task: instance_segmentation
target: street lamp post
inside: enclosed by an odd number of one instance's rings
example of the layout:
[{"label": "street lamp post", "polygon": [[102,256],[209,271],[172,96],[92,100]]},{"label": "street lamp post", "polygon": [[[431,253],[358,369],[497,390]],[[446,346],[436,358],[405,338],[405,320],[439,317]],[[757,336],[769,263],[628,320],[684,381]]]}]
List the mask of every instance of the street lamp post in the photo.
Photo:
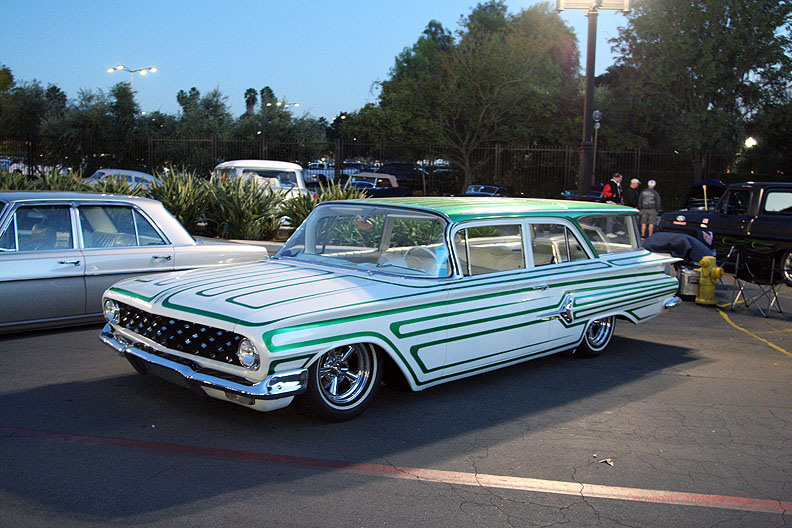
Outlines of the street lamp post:
[{"label": "street lamp post", "polygon": [[112,73],[116,71],[126,71],[130,73],[131,77],[131,88],[134,92],[134,74],[138,73],[143,76],[147,75],[149,73],[154,73],[159,70],[155,67],[151,67],[136,69],[130,69],[122,64],[116,65],[118,66],[108,68],[107,71],[108,73]]},{"label": "street lamp post", "polygon": [[581,157],[578,175],[578,197],[588,196],[590,187],[594,178],[594,147],[592,143],[592,138],[595,128],[593,116],[594,96],[594,80],[597,22],[598,12],[603,9],[620,10],[626,13],[631,10],[631,0],[557,0],[557,10],[561,11],[565,9],[585,9],[588,20],[588,35],[585,86],[584,103],[584,118],[583,135],[580,147],[581,151]]}]

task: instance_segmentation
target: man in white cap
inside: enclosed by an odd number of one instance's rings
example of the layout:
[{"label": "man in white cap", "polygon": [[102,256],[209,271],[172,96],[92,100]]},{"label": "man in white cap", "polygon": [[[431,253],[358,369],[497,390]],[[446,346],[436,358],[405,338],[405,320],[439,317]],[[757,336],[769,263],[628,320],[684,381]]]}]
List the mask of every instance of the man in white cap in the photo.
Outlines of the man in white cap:
[{"label": "man in white cap", "polygon": [[640,192],[638,203],[638,208],[640,212],[641,236],[645,238],[648,224],[648,236],[653,235],[654,226],[657,222],[657,215],[661,208],[661,198],[659,192],[655,190],[656,182],[654,179],[647,182],[647,188]]},{"label": "man in white cap", "polygon": [[630,186],[626,189],[624,203],[631,207],[638,208],[639,191],[638,189],[640,182],[637,178],[633,178],[630,182]]}]

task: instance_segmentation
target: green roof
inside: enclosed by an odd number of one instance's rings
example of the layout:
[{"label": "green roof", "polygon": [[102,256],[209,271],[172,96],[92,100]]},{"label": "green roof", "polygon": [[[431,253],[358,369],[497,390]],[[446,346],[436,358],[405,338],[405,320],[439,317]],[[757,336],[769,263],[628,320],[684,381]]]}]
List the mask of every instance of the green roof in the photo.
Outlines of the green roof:
[{"label": "green roof", "polygon": [[463,197],[413,197],[366,199],[370,203],[379,203],[392,206],[401,206],[442,213],[455,222],[485,218],[537,216],[560,216],[571,218],[601,213],[633,214],[638,211],[630,207],[590,202],[544,199],[495,197]]}]

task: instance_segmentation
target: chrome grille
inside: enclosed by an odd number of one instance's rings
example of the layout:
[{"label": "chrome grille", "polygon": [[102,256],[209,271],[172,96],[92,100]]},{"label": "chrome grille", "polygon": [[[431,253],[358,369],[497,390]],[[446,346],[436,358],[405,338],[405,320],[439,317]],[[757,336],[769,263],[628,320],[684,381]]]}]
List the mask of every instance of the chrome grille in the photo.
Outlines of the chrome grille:
[{"label": "chrome grille", "polygon": [[119,325],[139,335],[149,339],[169,349],[191,354],[206,358],[240,366],[236,353],[238,345],[243,337],[233,332],[191,322],[149,313],[123,303],[119,302],[120,314]]}]

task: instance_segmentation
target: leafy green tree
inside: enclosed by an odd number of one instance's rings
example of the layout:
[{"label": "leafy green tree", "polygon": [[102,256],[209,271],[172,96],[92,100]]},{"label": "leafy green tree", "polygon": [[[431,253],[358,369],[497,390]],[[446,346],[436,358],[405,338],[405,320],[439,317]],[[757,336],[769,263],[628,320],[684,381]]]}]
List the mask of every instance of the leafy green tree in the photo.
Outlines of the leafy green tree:
[{"label": "leafy green tree", "polygon": [[613,50],[619,53],[609,84],[610,98],[608,105],[611,113],[623,121],[622,128],[634,130],[652,147],[677,149],[694,153],[696,175],[702,175],[707,152],[721,151],[736,152],[743,139],[746,119],[767,103],[779,100],[792,79],[792,44],[790,40],[792,4],[787,0],[635,0],[626,26],[619,29],[619,36],[612,40]]},{"label": "leafy green tree", "polygon": [[470,184],[474,174],[487,160],[474,161],[474,152],[482,147],[497,141],[514,141],[555,142],[566,138],[568,131],[554,125],[569,117],[570,99],[576,100],[579,81],[577,40],[573,32],[547,4],[537,4],[515,15],[509,14],[504,2],[493,0],[476,6],[468,17],[462,19],[458,32],[453,36],[435,21],[431,22],[416,43],[397,57],[389,79],[381,83],[380,109],[364,108],[360,114],[360,128],[387,130],[391,138],[436,143],[442,152],[463,174],[463,187]]}]

